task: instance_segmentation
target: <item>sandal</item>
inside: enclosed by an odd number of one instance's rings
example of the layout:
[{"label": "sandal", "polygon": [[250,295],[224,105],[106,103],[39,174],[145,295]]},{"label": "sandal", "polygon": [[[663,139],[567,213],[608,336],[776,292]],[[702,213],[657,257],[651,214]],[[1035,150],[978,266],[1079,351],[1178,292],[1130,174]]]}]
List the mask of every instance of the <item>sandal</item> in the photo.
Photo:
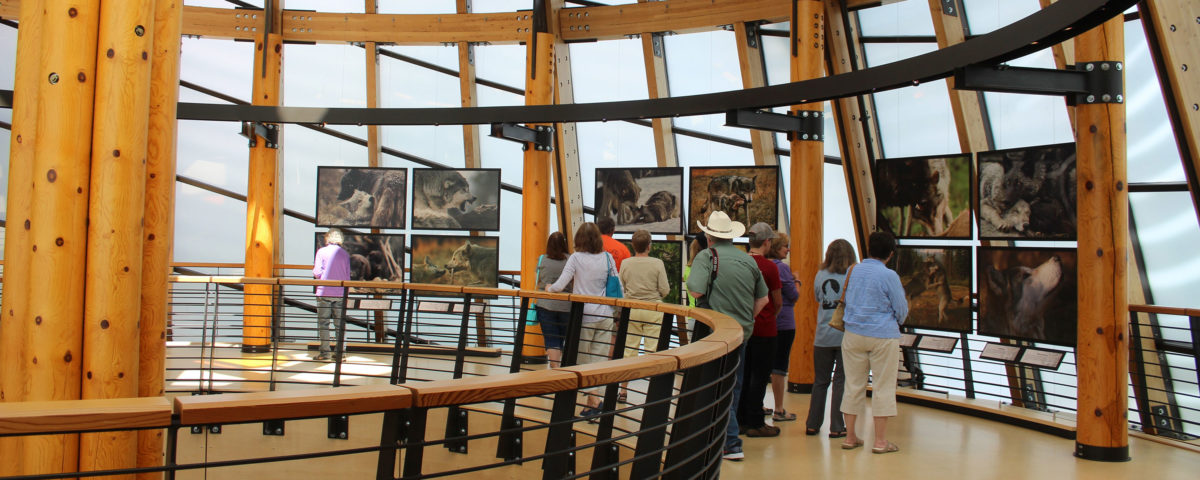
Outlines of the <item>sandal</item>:
[{"label": "sandal", "polygon": [[860,441],[853,443],[842,443],[840,447],[844,450],[852,450],[863,446],[864,442],[860,440]]},{"label": "sandal", "polygon": [[819,429],[811,428],[806,428],[805,433],[806,435],[810,436],[814,436],[818,434],[819,433]]},{"label": "sandal", "polygon": [[832,431],[828,434],[829,438],[842,438],[847,436],[847,431]]},{"label": "sandal", "polygon": [[880,448],[878,447],[872,448],[872,453],[877,454],[884,454],[888,453],[897,452],[901,449],[897,445],[889,441],[885,447]]},{"label": "sandal", "polygon": [[774,412],[774,410],[770,408],[764,408],[763,410],[763,414],[766,415],[772,415]]},{"label": "sandal", "polygon": [[628,392],[626,391],[621,391],[617,397],[617,401],[621,403],[628,403]]},{"label": "sandal", "polygon": [[797,419],[796,414],[789,412],[788,413],[785,409],[781,409],[773,413],[772,417],[773,421],[777,422],[786,421],[793,421]]}]

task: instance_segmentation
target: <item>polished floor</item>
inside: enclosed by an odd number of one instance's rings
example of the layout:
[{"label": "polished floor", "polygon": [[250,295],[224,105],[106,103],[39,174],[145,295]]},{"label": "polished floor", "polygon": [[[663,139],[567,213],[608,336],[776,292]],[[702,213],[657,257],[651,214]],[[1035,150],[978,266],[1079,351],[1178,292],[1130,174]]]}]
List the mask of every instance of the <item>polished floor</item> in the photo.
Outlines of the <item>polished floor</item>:
[{"label": "polished floor", "polygon": [[845,451],[840,448],[842,439],[829,439],[827,421],[819,436],[805,436],[803,419],[808,410],[808,395],[788,394],[786,408],[801,417],[798,421],[777,423],[783,432],[776,438],[743,438],[746,458],[742,462],[724,461],[721,477],[737,479],[795,478],[922,479],[1136,479],[1155,480],[1200,478],[1200,449],[1185,449],[1135,437],[1130,438],[1131,461],[1118,463],[1098,462],[1077,459],[1073,455],[1074,441],[999,422],[901,403],[898,416],[889,422],[887,438],[901,447],[899,453],[873,454],[869,449],[873,437],[870,422],[859,421],[859,432],[868,447]]}]

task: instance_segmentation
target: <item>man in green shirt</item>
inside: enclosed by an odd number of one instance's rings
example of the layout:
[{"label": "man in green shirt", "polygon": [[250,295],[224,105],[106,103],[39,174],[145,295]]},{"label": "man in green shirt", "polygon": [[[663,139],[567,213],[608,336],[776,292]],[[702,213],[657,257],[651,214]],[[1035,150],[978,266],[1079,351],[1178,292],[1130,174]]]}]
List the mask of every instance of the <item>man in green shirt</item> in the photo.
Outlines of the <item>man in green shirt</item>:
[{"label": "man in green shirt", "polygon": [[[695,257],[687,284],[689,295],[699,299],[698,305],[731,316],[743,327],[743,345],[752,333],[755,315],[768,304],[768,289],[756,262],[746,253],[733,246],[731,240],[740,236],[745,232],[745,225],[740,222],[732,221],[725,212],[715,211],[709,217],[707,226],[697,222],[700,228],[707,236],[710,248],[702,251]],[[738,436],[738,427],[735,415],[743,380],[741,364],[744,357],[744,348],[739,348],[739,364],[735,370],[735,382],[732,399],[723,458],[736,461],[744,459],[741,440]],[[716,254],[715,262],[713,256],[714,250]]]}]

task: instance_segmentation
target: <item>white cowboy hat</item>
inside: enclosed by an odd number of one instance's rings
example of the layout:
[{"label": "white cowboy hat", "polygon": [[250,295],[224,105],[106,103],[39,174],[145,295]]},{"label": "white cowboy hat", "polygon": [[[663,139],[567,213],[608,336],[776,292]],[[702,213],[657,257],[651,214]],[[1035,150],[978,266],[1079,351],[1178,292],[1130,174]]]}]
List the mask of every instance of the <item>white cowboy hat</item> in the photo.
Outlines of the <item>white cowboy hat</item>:
[{"label": "white cowboy hat", "polygon": [[742,236],[745,231],[745,225],[737,221],[732,221],[724,211],[715,211],[710,214],[707,227],[698,221],[697,222],[698,227],[707,234],[717,238],[728,239],[733,239]]}]

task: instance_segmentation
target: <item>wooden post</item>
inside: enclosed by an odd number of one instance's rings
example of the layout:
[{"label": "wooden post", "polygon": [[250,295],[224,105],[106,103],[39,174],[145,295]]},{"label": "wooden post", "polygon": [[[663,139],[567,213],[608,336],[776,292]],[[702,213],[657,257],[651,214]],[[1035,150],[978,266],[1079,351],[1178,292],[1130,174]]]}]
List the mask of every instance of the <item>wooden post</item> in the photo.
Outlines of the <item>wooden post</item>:
[{"label": "wooden post", "polygon": [[[1079,302],[1077,359],[1078,389],[1076,456],[1090,460],[1128,461],[1128,307],[1127,270],[1128,240],[1128,195],[1126,185],[1126,156],[1125,105],[1121,103],[1080,103],[1076,110],[1077,121],[1078,265]],[[1123,18],[1119,15],[1102,25],[1077,37],[1075,45],[1078,65],[1102,67],[1097,62],[1124,62]]]},{"label": "wooden post", "polygon": [[[540,151],[530,147],[524,154],[523,191],[522,196],[523,220],[521,270],[521,288],[535,289],[535,283],[537,258],[544,252],[546,240],[549,234],[550,177],[552,152]],[[554,71],[554,35],[547,33],[534,33],[531,41],[527,45],[526,105],[544,105],[552,103]],[[528,125],[533,129],[539,125]]]},{"label": "wooden post", "polygon": [[[8,226],[5,230],[4,259],[4,273],[10,280],[3,290],[3,311],[0,315],[0,402],[19,402],[29,399],[29,355],[27,341],[32,324],[28,311],[29,282],[11,280],[28,278],[31,247],[30,229],[34,175],[32,166],[35,155],[39,89],[46,81],[40,73],[39,62],[43,45],[42,34],[42,1],[27,0],[21,3],[21,22],[18,34],[8,178],[7,211]],[[23,455],[25,440],[17,437],[2,437],[0,441],[0,475],[11,476],[29,472],[23,470]]]},{"label": "wooden post", "polygon": [[[809,139],[793,133],[791,143],[790,177],[791,175],[790,214],[792,228],[790,262],[800,292],[810,291],[812,281],[821,263],[823,252],[823,174],[824,163],[823,140]],[[823,62],[825,57],[824,36],[824,3],[820,0],[796,0],[794,17],[791,21],[791,81],[800,81],[817,78],[823,74]],[[791,352],[789,374],[789,383],[793,391],[810,392],[814,376],[812,361],[817,307],[814,296],[801,294],[795,305],[796,334]],[[792,106],[791,114],[799,116],[823,113],[823,102]]]},{"label": "wooden post", "polygon": [[[474,45],[469,42],[458,42],[459,84],[460,82],[461,106],[465,108],[478,106]],[[464,162],[465,168],[478,168],[482,167],[481,154],[481,139],[478,125],[463,125]],[[472,12],[471,0],[456,0],[456,10],[458,14],[468,14]]]},{"label": "wooden post", "polygon": [[[149,108],[144,212],[140,339],[139,344],[138,397],[158,397],[164,394],[166,346],[165,341],[169,309],[169,286],[168,279],[173,251],[177,130],[176,107],[178,102],[182,19],[182,4],[173,0],[156,0],[155,5]],[[164,443],[163,430],[143,430],[138,433],[138,468],[163,465]],[[162,479],[162,473],[143,473],[138,475],[139,480]]]},{"label": "wooden post", "polygon": [[[96,92],[92,138],[91,180],[87,245],[82,363],[84,373],[81,396],[85,399],[128,398],[138,397],[139,321],[141,307],[142,233],[150,85],[150,53],[152,49],[154,0],[139,0],[135,2],[104,3],[101,10],[96,63]],[[84,434],[80,436],[80,470],[96,470],[130,468],[136,466],[138,434],[132,430]]]},{"label": "wooden post", "polygon": [[[643,32],[641,36],[648,92],[648,99],[666,98],[670,96],[665,57],[665,47],[662,35],[651,32]],[[673,119],[669,117],[652,119],[652,125],[657,163],[658,167],[678,167],[678,159],[675,139],[673,129]],[[648,0],[638,0],[642,4]]]},{"label": "wooden post", "polygon": [[[283,250],[279,236],[282,225],[279,150],[282,140],[282,126],[274,126],[280,142],[270,146],[264,139],[259,138],[255,146],[251,147],[248,171],[245,277],[273,277],[277,254]],[[257,105],[280,105],[282,101],[281,79],[282,63],[282,36],[277,33],[269,33],[256,41],[252,104]],[[271,285],[245,285],[242,352],[257,353],[269,351],[272,310]],[[278,17],[279,10],[266,14]],[[273,22],[277,29],[280,22]]]}]

